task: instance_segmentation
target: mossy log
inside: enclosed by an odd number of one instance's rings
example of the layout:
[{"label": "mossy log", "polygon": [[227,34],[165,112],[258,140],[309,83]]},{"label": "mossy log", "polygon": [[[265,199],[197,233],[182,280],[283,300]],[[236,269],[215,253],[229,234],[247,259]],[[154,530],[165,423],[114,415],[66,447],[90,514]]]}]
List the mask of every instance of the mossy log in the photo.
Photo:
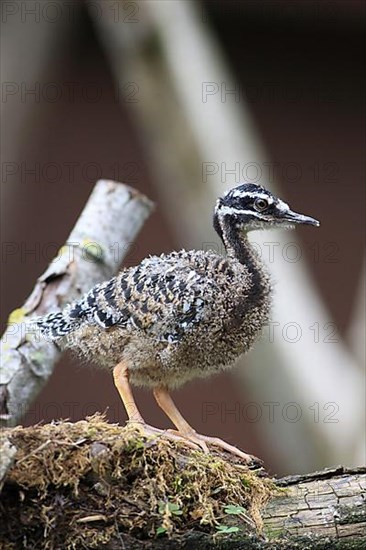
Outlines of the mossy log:
[{"label": "mossy log", "polygon": [[165,437],[144,437],[131,426],[123,427],[106,423],[102,416],[97,415],[76,423],[64,422],[26,428],[19,427],[2,431],[0,462],[1,495],[0,548],[12,549],[23,548],[52,549],[61,548],[140,549],[267,548],[366,548],[366,505],[365,501],[366,467],[350,471],[341,467],[309,475],[273,480],[268,477],[262,468],[250,469],[231,456],[214,451],[209,456]]}]

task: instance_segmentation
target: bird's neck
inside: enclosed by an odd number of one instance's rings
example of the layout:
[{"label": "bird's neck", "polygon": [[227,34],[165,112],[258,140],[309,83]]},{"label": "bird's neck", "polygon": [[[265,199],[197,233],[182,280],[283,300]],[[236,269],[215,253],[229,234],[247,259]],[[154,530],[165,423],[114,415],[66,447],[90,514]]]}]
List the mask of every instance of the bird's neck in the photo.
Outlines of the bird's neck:
[{"label": "bird's neck", "polygon": [[253,286],[257,291],[261,291],[266,295],[269,290],[269,282],[268,277],[261,261],[256,251],[249,241],[246,232],[240,229],[224,217],[220,220],[214,220],[214,226],[225,246],[226,251],[228,258],[234,258],[240,262],[248,270],[252,277]]},{"label": "bird's neck", "polygon": [[239,262],[246,266],[251,273],[254,273],[258,268],[259,259],[254,249],[249,241],[246,233],[242,230],[240,230],[234,226],[226,224],[224,223],[222,237],[225,247],[227,255],[230,257],[236,258]]}]

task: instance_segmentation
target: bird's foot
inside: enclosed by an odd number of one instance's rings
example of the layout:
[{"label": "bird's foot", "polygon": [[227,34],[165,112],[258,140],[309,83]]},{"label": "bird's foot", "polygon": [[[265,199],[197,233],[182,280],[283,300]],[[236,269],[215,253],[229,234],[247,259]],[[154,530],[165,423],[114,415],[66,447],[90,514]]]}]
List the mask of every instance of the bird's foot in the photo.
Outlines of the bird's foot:
[{"label": "bird's foot", "polygon": [[252,455],[249,454],[242,451],[236,447],[219,438],[215,437],[208,436],[200,434],[197,434],[200,439],[207,444],[221,448],[227,451],[232,454],[237,456],[243,460],[246,464],[250,464],[254,462],[258,462],[258,459]]},{"label": "bird's foot", "polygon": [[161,430],[150,425],[146,423],[142,420],[128,420],[126,424],[127,426],[132,428],[139,432],[141,436],[142,435],[149,436],[161,435],[162,430]]},{"label": "bird's foot", "polygon": [[131,420],[126,424],[134,428],[143,436],[153,438],[161,438],[170,440],[176,442],[182,442],[195,450],[201,449],[204,453],[208,454],[210,451],[208,445],[210,445],[221,448],[230,453],[239,457],[246,464],[260,464],[259,459],[242,451],[236,447],[216,437],[207,436],[196,432],[194,430],[187,432],[183,432],[173,429],[163,430],[150,425],[142,421],[133,421]]},{"label": "bird's foot", "polygon": [[205,453],[210,453],[208,445],[219,447],[239,457],[247,464],[251,464],[260,462],[259,459],[253,456],[242,451],[236,447],[220,439],[220,438],[203,435],[198,433],[193,430],[190,432],[182,432],[174,430],[169,430],[172,434],[176,434],[188,441],[192,442],[199,446]]},{"label": "bird's foot", "polygon": [[173,430],[163,430],[152,426],[142,421],[131,421],[131,420],[127,422],[127,425],[134,428],[143,436],[158,438],[162,438],[177,442],[183,442],[189,446],[193,449],[197,450],[202,447],[200,443],[197,443],[192,440],[188,442],[187,438],[178,432]]}]

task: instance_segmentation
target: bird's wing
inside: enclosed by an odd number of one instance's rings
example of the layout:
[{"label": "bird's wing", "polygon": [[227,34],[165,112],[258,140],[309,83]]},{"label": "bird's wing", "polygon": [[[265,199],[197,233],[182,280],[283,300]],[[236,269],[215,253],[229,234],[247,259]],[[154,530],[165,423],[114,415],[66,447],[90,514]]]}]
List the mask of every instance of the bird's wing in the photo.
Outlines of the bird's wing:
[{"label": "bird's wing", "polygon": [[139,266],[125,270],[111,280],[96,286],[80,300],[71,305],[68,314],[71,319],[85,320],[89,323],[98,325],[106,329],[115,326],[136,330],[141,330],[154,335],[161,340],[171,342],[180,340],[185,332],[201,321],[204,315],[205,303],[209,295],[215,292],[216,288],[215,282],[200,270],[191,266],[185,261],[179,261],[179,257],[170,256],[152,257],[144,260]]}]

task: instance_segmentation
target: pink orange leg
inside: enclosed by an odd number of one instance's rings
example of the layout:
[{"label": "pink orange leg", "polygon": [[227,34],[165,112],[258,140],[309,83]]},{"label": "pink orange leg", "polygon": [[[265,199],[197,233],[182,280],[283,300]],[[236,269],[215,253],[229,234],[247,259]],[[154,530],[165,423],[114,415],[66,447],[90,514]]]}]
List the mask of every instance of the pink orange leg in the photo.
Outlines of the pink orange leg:
[{"label": "pink orange leg", "polygon": [[[161,436],[171,440],[178,441],[186,440],[182,436],[164,431],[146,424],[137,406],[134,398],[132,392],[129,380],[129,372],[128,367],[125,362],[122,361],[116,365],[113,371],[114,382],[126,410],[128,418],[128,422],[132,424],[140,431],[142,435],[146,435]],[[195,449],[197,449],[198,445],[192,442],[190,446]]]},{"label": "pink orange leg", "polygon": [[117,389],[121,398],[127,413],[129,422],[134,422],[143,424],[145,423],[138,409],[134,398],[132,392],[129,380],[129,374],[127,365],[123,362],[119,362],[116,366],[113,371],[114,382]]}]

